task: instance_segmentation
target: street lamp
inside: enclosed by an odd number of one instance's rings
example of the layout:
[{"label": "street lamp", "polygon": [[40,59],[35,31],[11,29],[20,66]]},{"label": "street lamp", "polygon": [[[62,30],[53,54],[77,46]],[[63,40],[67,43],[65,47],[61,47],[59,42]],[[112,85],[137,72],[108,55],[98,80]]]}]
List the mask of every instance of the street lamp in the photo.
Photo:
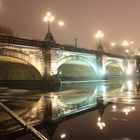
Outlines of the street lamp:
[{"label": "street lamp", "polygon": [[[51,21],[52,23],[55,19],[54,15],[53,17],[52,14],[49,12],[47,12],[43,19],[45,23],[46,21],[48,24],[48,33],[50,33],[50,27]],[[58,25],[62,27],[63,26],[65,25],[63,21],[61,19],[59,22],[58,20]]]},{"label": "street lamp", "polygon": [[129,41],[125,40],[122,42],[122,46],[129,46],[130,44],[134,44],[134,41],[127,42]]},{"label": "street lamp", "polygon": [[122,46],[126,47],[125,48],[125,52],[127,58],[129,54],[129,47],[128,46],[130,45],[128,41],[126,40],[125,39],[122,43]]},{"label": "street lamp", "polygon": [[132,44],[134,44],[134,42],[133,41],[127,42],[129,41],[125,40],[122,42],[122,46],[127,47],[126,49],[125,47],[125,53],[128,53],[126,54],[130,53],[130,48],[128,47]]},{"label": "street lamp", "polygon": [[103,48],[101,42],[101,38],[105,37],[104,36],[103,32],[101,31],[99,29],[95,35],[95,39],[96,37],[98,41],[98,45],[97,49],[99,50],[103,50]]},{"label": "street lamp", "polygon": [[98,32],[97,30],[97,33],[95,35],[96,38],[100,41],[101,38],[105,36],[104,35],[103,32],[99,30]]},{"label": "street lamp", "polygon": [[54,15],[53,17],[52,14],[49,12],[47,12],[46,15],[45,15],[43,20],[45,20],[43,21],[48,23],[48,32],[50,32],[50,23],[54,21],[55,19]]},{"label": "street lamp", "polygon": [[126,40],[125,40],[122,42],[122,46],[129,46],[129,42]]}]

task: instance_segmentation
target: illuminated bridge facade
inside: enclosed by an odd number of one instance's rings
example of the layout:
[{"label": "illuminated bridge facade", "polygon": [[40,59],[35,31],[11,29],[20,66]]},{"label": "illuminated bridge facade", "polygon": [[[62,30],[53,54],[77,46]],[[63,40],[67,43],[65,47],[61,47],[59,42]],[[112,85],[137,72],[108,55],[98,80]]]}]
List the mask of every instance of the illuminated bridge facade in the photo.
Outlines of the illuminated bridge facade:
[{"label": "illuminated bridge facade", "polygon": [[[0,74],[1,75],[0,80],[37,80],[46,79],[52,76],[57,75],[63,79],[68,78],[93,78],[91,79],[102,78],[104,75],[109,76],[121,76],[127,74],[131,74],[135,72],[136,63],[135,65],[135,59],[127,58],[123,56],[112,54],[104,52],[101,46],[98,46],[97,50],[90,50],[69,45],[61,45],[56,43],[51,33],[47,33],[44,41],[40,41],[18,38],[11,36],[0,36],[0,65],[1,69]],[[6,75],[3,74],[4,70],[6,73]]]}]

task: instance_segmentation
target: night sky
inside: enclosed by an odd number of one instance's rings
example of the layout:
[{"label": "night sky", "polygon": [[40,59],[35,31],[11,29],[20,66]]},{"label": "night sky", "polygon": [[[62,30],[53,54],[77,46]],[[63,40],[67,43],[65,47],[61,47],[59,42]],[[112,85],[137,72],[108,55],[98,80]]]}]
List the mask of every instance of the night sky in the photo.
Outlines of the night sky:
[{"label": "night sky", "polygon": [[[0,0],[0,25],[5,25],[9,27],[20,37],[25,37],[27,38],[43,40],[45,35],[47,31],[47,23],[44,23],[43,20],[44,15],[49,11],[55,16],[55,20],[51,26],[51,30],[53,34],[56,41],[61,44],[70,44],[74,43],[74,38],[78,38],[78,43],[81,47],[90,48],[95,48],[95,40],[94,36],[97,30],[102,30],[105,35],[104,40],[108,42],[114,41],[121,45],[123,40],[127,39],[129,41],[133,41],[136,43],[131,47],[140,47],[140,40],[139,42],[140,35],[140,0]],[[56,24],[58,20],[62,20],[66,23],[64,27],[60,27]]]}]

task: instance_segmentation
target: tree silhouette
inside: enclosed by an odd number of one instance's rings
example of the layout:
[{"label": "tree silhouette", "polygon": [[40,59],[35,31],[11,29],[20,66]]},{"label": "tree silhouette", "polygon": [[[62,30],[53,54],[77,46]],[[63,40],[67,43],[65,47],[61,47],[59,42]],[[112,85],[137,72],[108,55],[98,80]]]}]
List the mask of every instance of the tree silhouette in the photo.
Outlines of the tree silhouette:
[{"label": "tree silhouette", "polygon": [[9,27],[5,26],[1,26],[0,24],[0,34],[9,35],[13,35],[14,34],[13,29],[12,31]]}]

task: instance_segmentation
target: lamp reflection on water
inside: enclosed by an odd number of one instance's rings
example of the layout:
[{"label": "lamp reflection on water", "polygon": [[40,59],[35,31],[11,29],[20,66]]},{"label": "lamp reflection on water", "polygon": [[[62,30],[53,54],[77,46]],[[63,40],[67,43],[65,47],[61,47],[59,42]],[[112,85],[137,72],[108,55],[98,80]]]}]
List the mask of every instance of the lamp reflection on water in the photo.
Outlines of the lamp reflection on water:
[{"label": "lamp reflection on water", "polygon": [[130,112],[135,111],[135,107],[133,107],[127,106],[123,108],[123,111],[127,116]]},{"label": "lamp reflection on water", "polygon": [[66,134],[64,133],[63,132],[60,136],[61,139],[65,139],[66,138]]},{"label": "lamp reflection on water", "polygon": [[106,126],[105,122],[103,122],[101,117],[98,117],[97,121],[98,119],[97,124],[97,125],[100,129],[101,130]]},{"label": "lamp reflection on water", "polygon": [[117,106],[116,105],[112,105],[113,112],[114,111],[118,110],[117,109]]}]

